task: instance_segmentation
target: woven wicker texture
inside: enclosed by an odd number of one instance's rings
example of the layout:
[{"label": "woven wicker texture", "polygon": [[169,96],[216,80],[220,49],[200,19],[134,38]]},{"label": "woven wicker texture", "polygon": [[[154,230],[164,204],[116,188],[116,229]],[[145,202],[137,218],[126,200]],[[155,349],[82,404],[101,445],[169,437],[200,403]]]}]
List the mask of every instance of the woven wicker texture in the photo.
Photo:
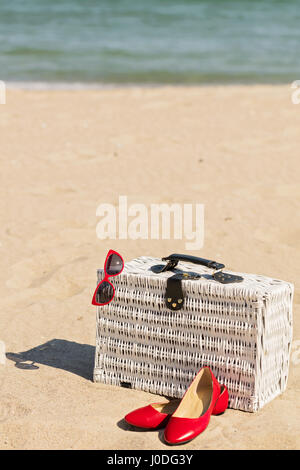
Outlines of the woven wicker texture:
[{"label": "woven wicker texture", "polygon": [[[97,308],[96,345],[94,381],[116,385],[129,382],[133,388],[171,397],[181,397],[200,368],[205,365],[210,367],[219,381],[228,387],[230,398],[229,407],[252,412],[256,411],[285,390],[287,384],[290,348],[292,339],[292,310],[293,284],[259,275],[236,273],[244,278],[244,282],[232,284],[220,284],[212,278],[210,269],[202,266],[180,262],[177,269],[195,272],[205,275],[199,280],[182,280],[185,301],[183,308],[176,312],[167,309],[165,302],[166,280],[173,272],[156,274],[151,271],[151,266],[162,263],[159,258],[141,257],[125,264],[122,274],[110,279],[115,288],[115,297],[110,304]],[[104,277],[103,270],[98,270],[98,282]]]}]

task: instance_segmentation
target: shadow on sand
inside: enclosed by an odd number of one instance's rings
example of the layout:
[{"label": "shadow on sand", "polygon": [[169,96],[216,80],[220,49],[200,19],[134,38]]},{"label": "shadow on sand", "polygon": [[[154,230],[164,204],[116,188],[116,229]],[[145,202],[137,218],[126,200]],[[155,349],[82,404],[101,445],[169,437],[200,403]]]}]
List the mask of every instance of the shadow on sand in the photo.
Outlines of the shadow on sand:
[{"label": "shadow on sand", "polygon": [[19,353],[8,352],[6,355],[7,359],[14,361],[16,368],[32,370],[39,368],[37,364],[45,365],[56,368],[62,369],[75,374],[89,380],[93,380],[93,371],[94,363],[95,347],[87,344],[82,344],[66,340],[56,339],[49,340],[50,341],[26,351]]}]

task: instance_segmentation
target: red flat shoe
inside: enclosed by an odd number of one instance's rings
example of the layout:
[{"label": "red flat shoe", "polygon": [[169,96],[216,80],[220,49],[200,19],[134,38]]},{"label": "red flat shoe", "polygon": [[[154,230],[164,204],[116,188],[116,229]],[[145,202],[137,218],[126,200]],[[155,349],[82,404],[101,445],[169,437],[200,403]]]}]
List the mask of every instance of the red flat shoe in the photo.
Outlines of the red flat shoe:
[{"label": "red flat shoe", "polygon": [[126,415],[124,419],[128,423],[137,427],[148,429],[158,429],[165,426],[168,420],[179,405],[180,401],[179,399],[175,399],[168,402],[154,403],[144,407],[135,410]]},{"label": "red flat shoe", "polygon": [[226,386],[221,396],[221,387],[209,367],[203,367],[198,373],[185,393],[178,407],[169,420],[164,433],[165,441],[170,444],[179,444],[184,443],[193,439],[205,430],[208,425],[212,413],[219,414],[223,413],[226,409],[228,405],[228,392]]},{"label": "red flat shoe", "polygon": [[[154,403],[144,407],[136,409],[125,416],[125,421],[129,424],[142,428],[149,429],[158,429],[165,426],[171,416],[175,411],[180,403],[180,399],[174,399],[168,402]],[[218,400],[211,414],[216,415],[222,414],[228,406],[228,391],[226,385],[221,385],[221,392]]]}]

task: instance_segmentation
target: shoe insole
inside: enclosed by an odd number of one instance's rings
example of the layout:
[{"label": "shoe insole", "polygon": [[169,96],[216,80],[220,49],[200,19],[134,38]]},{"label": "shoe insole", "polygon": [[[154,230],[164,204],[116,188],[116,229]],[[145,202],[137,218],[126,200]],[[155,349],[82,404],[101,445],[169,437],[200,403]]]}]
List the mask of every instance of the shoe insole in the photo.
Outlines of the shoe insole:
[{"label": "shoe insole", "polygon": [[184,397],[181,402],[177,409],[173,415],[173,417],[190,418],[198,418],[206,412],[210,405],[212,398],[212,394],[213,388],[212,379],[210,373],[208,369],[203,369],[199,375],[194,381]]},{"label": "shoe insole", "polygon": [[170,401],[165,403],[152,404],[151,406],[158,411],[162,413],[171,414],[175,413],[174,412],[177,408],[180,402],[180,399],[174,399]]}]

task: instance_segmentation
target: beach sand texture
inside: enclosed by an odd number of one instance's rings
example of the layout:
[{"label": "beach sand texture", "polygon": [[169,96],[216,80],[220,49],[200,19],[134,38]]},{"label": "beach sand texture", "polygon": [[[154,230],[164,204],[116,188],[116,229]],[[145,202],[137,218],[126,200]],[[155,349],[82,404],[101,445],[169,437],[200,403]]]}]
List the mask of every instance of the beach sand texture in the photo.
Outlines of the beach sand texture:
[{"label": "beach sand texture", "polygon": [[127,195],[129,202],[153,203],[192,202],[205,204],[205,241],[203,249],[192,254],[221,261],[232,270],[262,274],[295,283],[294,314],[294,338],[288,387],[285,393],[254,414],[232,410],[212,419],[204,434],[179,449],[299,449],[300,423],[299,403],[300,379],[299,195],[300,105],[291,104],[291,86],[273,86],[160,87],[67,91],[24,91],[16,89],[7,91],[7,104],[0,106],[1,163],[0,276],[0,340],[4,342],[7,355],[6,364],[0,364],[0,449],[169,449],[162,441],[162,432],[146,432],[130,430],[123,420],[124,415],[135,408],[157,401],[158,397],[148,393],[92,383],[95,337],[95,308],[90,304],[96,281],[96,269],[102,266],[109,247],[119,251],[126,261],[142,255],[165,256],[173,252],[185,252],[185,240],[99,240],[96,235],[96,208],[102,201],[118,205],[119,195]]}]

